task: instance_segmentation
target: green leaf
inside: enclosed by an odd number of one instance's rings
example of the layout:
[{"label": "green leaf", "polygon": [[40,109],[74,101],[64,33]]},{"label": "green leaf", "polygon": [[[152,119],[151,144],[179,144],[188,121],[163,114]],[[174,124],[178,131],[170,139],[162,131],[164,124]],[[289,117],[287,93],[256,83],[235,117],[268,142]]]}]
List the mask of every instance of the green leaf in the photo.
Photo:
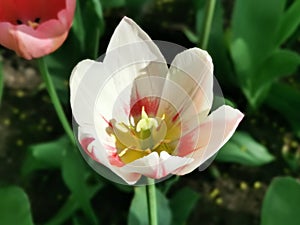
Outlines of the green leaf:
[{"label": "green leaf", "polygon": [[[204,1],[202,0],[202,3],[201,5],[200,3],[199,7],[196,12],[196,13],[195,30],[198,37],[200,37],[201,33],[203,29],[204,21],[204,17],[205,5],[206,5]],[[200,2],[201,0],[199,1]]]},{"label": "green leaf", "polygon": [[[140,187],[135,187],[135,194],[130,207],[128,219],[128,225],[149,225],[148,220],[148,211],[146,193],[146,189],[145,185]],[[158,224],[170,225],[171,224],[171,220],[172,214],[170,209],[168,199],[158,190],[160,189],[156,189],[157,206],[158,216]]]},{"label": "green leaf", "polygon": [[280,83],[275,83],[272,87],[266,101],[268,105],[282,114],[285,119],[289,122],[297,136],[300,137],[300,115],[297,109],[299,109],[300,107],[300,91],[294,88],[289,85]]},{"label": "green leaf", "polygon": [[88,185],[87,180],[90,174],[90,170],[88,170],[78,150],[73,148],[68,151],[66,156],[64,159],[62,166],[62,174],[64,181],[69,189],[70,189],[74,197],[80,205],[83,211],[93,224],[98,224],[96,216],[91,205],[89,194],[90,185]]},{"label": "green leaf", "polygon": [[223,26],[224,22],[223,20],[224,16],[224,12],[221,1],[217,1],[216,3],[213,21],[212,20],[212,25],[210,35],[208,46],[208,51],[211,55],[213,59],[215,67],[215,71],[214,73],[217,77],[218,81],[221,83],[223,88],[227,86],[232,89],[232,85],[236,85],[236,79],[233,74],[232,63],[229,59],[228,54],[228,43],[226,43],[226,37],[224,33],[224,28]]},{"label": "green leaf", "polygon": [[[66,220],[68,220],[80,207],[80,206],[76,200],[73,195],[71,195],[60,209],[55,215],[55,216],[48,221],[45,225],[55,225],[64,224]],[[104,183],[99,182],[95,185],[96,186],[90,187],[88,192],[89,194],[89,198],[92,199],[96,193],[104,187]]]},{"label": "green leaf", "polygon": [[85,39],[85,52],[89,58],[95,59],[99,57],[98,53],[99,49],[100,38],[103,33],[104,29],[104,23],[102,7],[102,3],[98,0],[90,0],[82,2],[82,14],[84,19],[83,22],[84,22],[85,34],[86,38]]},{"label": "green leaf", "polygon": [[268,163],[274,160],[274,156],[271,155],[266,148],[266,147],[258,143],[248,134],[244,132],[236,132],[232,137],[222,148],[219,152],[216,159],[223,162],[233,162],[238,163],[243,165],[254,166],[260,166],[264,164]]},{"label": "green leaf", "polygon": [[276,40],[277,45],[279,46],[285,42],[295,31],[299,26],[300,24],[300,1],[298,0],[294,0],[293,4],[286,10],[284,14],[281,18],[280,23],[279,30],[277,31]]},{"label": "green leaf", "polygon": [[236,0],[235,3],[232,19],[232,29],[233,41],[236,41],[238,39],[243,39],[249,48],[250,54],[254,63],[260,64],[271,51],[276,47],[275,40],[277,29],[279,25],[280,19],[283,13],[285,5],[286,0],[263,0],[265,1],[257,0]]},{"label": "green leaf", "polygon": [[231,44],[230,49],[231,55],[233,60],[235,64],[235,68],[240,81],[241,83],[245,78],[248,79],[250,78],[248,77],[244,77],[243,74],[248,73],[250,73],[249,72],[253,66],[253,63],[251,58],[250,51],[248,44],[243,39],[239,38],[238,38]]},{"label": "green leaf", "polygon": [[37,144],[28,147],[28,154],[26,159],[23,165],[22,170],[23,175],[25,175],[35,170],[45,169],[58,168],[60,167],[69,147],[70,147],[70,142],[68,138],[69,137],[64,136],[62,137],[57,140],[45,143]]},{"label": "green leaf", "polygon": [[33,223],[31,213],[29,200],[26,194],[21,188],[12,186],[10,187],[0,188],[0,224],[3,225],[33,225]]},{"label": "green leaf", "polygon": [[300,216],[299,212],[300,200],[300,183],[294,179],[289,177],[284,178],[275,178],[268,189],[264,199],[261,214],[261,225],[282,225],[286,224],[291,225],[300,225]]},{"label": "green leaf", "polygon": [[186,224],[188,218],[192,211],[196,205],[200,197],[198,193],[187,187],[186,187],[176,192],[176,194],[171,198],[170,202],[170,206],[172,210],[172,214],[173,216],[172,221],[172,225],[182,225]]},{"label": "green leaf", "polygon": [[300,64],[300,55],[295,52],[289,50],[279,49],[273,52],[271,56],[270,56],[263,62],[261,67],[258,69],[257,76],[253,77],[252,87],[255,87],[251,94],[251,99],[255,99],[253,101],[255,106],[260,105],[265,99],[269,93],[270,88],[273,82],[280,78],[284,76],[293,74],[297,69]]},{"label": "green leaf", "polygon": [[96,17],[97,15],[98,21],[102,21],[103,20],[103,16],[102,7],[100,0],[91,0],[93,8],[93,9],[95,12]]},{"label": "green leaf", "polygon": [[290,75],[294,73],[300,64],[300,55],[297,53],[289,50],[279,49],[273,52],[272,55],[267,58],[263,63],[260,69],[260,76],[257,76],[256,84],[261,84],[270,83],[274,81],[274,80],[283,76]]},{"label": "green leaf", "polygon": [[83,20],[82,14],[82,10],[80,4],[77,4],[75,13],[72,26],[72,30],[74,33],[76,38],[78,38],[78,43],[79,41],[81,51],[83,51],[85,44],[85,34]]},{"label": "green leaf", "polygon": [[103,8],[108,8],[108,9],[112,8],[116,8],[125,6],[125,2],[126,4],[125,0],[101,0],[101,4],[103,5]]},{"label": "green leaf", "polygon": [[188,39],[189,41],[195,44],[197,44],[199,40],[199,36],[196,35],[198,34],[196,34],[187,27],[183,26],[182,29],[182,31]]}]

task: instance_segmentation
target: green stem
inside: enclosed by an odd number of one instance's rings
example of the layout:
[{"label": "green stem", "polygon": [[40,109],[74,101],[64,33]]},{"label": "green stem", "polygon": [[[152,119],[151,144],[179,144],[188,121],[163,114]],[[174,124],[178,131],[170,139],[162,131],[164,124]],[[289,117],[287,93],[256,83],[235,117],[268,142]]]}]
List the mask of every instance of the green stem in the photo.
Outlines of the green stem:
[{"label": "green stem", "polygon": [[205,11],[203,26],[199,43],[199,47],[203,49],[207,49],[209,37],[211,29],[212,22],[215,9],[216,1],[217,0],[207,0],[207,3]]},{"label": "green stem", "polygon": [[1,108],[3,94],[4,84],[4,77],[2,63],[1,58],[0,60],[0,106]]},{"label": "green stem", "polygon": [[157,210],[156,193],[156,189],[154,180],[150,179],[149,178],[149,183],[146,187],[147,198],[148,210],[149,221],[149,225],[158,225],[157,214]]},{"label": "green stem", "polygon": [[46,64],[44,58],[39,58],[38,61],[39,69],[44,81],[46,86],[53,105],[61,123],[66,133],[70,139],[73,144],[77,143],[75,141],[74,135],[66,116],[64,112],[61,104],[58,97],[57,93],[50,75]]}]

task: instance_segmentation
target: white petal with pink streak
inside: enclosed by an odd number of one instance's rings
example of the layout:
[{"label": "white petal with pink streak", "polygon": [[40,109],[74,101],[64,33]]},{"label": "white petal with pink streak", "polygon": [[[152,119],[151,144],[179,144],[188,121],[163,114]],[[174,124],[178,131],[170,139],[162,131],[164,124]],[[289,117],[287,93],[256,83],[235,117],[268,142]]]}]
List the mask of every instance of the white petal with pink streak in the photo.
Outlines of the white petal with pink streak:
[{"label": "white petal with pink streak", "polygon": [[176,171],[176,174],[183,175],[191,172],[215,154],[229,139],[233,134],[244,115],[240,111],[229,106],[222,106],[216,110],[209,115],[207,119],[203,122],[195,132],[199,137],[195,146],[195,151],[190,153],[190,149],[184,149],[184,147],[179,151],[187,151],[188,155],[186,155],[182,152],[180,155],[193,158],[194,160],[192,163]]}]

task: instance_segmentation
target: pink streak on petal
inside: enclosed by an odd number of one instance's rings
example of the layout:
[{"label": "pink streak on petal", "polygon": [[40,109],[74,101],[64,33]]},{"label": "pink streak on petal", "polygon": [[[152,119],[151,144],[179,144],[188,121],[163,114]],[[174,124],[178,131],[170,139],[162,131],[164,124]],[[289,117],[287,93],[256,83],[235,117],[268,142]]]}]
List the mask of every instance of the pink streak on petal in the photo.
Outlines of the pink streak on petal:
[{"label": "pink streak on petal", "polygon": [[233,134],[244,115],[238,110],[232,108],[228,106],[223,106],[211,113],[209,116],[200,126],[199,129],[200,134],[199,139],[193,152],[186,156],[194,159],[194,161],[190,164],[177,171],[177,175],[183,175],[191,172],[198,167],[208,159],[214,155],[229,139]]},{"label": "pink streak on petal", "polygon": [[88,149],[89,145],[96,139],[89,137],[86,138],[82,139],[80,142],[81,145],[83,149],[89,157],[98,162],[98,161],[94,154],[94,148],[93,146],[90,152]]},{"label": "pink streak on petal", "polygon": [[125,165],[121,160],[117,152],[117,149],[115,147],[107,145],[104,145],[105,149],[107,150],[108,156],[109,161],[112,166],[114,166],[121,167]]},{"label": "pink streak on petal", "polygon": [[194,138],[198,136],[198,129],[196,129],[188,133],[182,137],[180,138],[177,149],[176,150],[177,153],[175,154],[178,156],[183,157],[189,154],[195,150],[195,147],[197,138]]}]

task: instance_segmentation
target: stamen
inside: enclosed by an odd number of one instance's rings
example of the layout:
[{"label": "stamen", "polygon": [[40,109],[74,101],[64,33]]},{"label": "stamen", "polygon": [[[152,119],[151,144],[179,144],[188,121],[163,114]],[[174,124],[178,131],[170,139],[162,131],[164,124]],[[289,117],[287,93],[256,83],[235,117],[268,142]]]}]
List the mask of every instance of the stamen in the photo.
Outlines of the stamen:
[{"label": "stamen", "polygon": [[151,149],[149,149],[149,148],[144,151],[149,154],[152,152]]},{"label": "stamen", "polygon": [[17,19],[16,21],[18,25],[24,24],[23,23],[21,20]]},{"label": "stamen", "polygon": [[118,129],[123,132],[130,132],[130,128],[123,122],[119,122],[121,123],[118,123],[115,125],[117,129]]},{"label": "stamen", "polygon": [[37,18],[33,21],[36,23],[40,23],[40,18]]},{"label": "stamen", "polygon": [[125,148],[125,149],[121,151],[118,155],[120,156],[118,157],[123,157],[126,153],[128,150],[128,148]]},{"label": "stamen", "polygon": [[35,22],[33,22],[29,20],[27,23],[28,23],[28,25],[34,29],[36,29],[39,25],[39,23]]}]

